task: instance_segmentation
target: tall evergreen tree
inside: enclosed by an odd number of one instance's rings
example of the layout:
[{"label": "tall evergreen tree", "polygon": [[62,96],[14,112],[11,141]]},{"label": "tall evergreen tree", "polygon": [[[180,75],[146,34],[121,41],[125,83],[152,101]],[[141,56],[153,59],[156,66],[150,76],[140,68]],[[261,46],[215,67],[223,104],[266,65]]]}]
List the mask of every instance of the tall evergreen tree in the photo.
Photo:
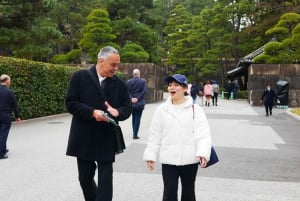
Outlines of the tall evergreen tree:
[{"label": "tall evergreen tree", "polygon": [[153,62],[157,63],[159,61],[157,53],[158,46],[157,48],[158,34],[154,31],[148,26],[142,23],[138,23],[129,17],[125,17],[124,19],[116,20],[112,24],[114,32],[115,33],[117,37],[116,39],[116,43],[122,47],[129,43],[135,43],[141,46],[147,51],[150,56],[148,62]]},{"label": "tall evergreen tree", "polygon": [[45,0],[27,1],[11,0],[9,1],[0,1],[0,50],[4,50],[8,55],[26,58],[41,61],[47,61],[52,52],[51,47],[53,44],[54,40],[61,36],[49,19],[44,17],[56,4],[56,0]]},{"label": "tall evergreen tree", "polygon": [[286,13],[280,17],[280,19],[275,26],[270,29],[266,31],[266,34],[277,39],[272,41],[265,45],[264,53],[258,56],[254,60],[255,62],[264,63],[300,63],[300,45],[299,47],[300,41],[300,14],[294,13]]},{"label": "tall evergreen tree", "polygon": [[53,10],[47,15],[56,25],[58,30],[62,33],[62,37],[56,41],[56,45],[54,51],[55,54],[63,54],[78,48],[78,41],[82,38],[81,31],[82,27],[87,23],[86,18],[92,9],[96,7],[102,8],[98,0],[80,0],[82,1],[74,0],[59,0]]},{"label": "tall evergreen tree", "polygon": [[110,25],[110,21],[109,16],[107,11],[103,9],[95,9],[90,12],[90,13],[87,18],[88,23],[84,26],[82,30],[83,36],[81,40],[79,42],[79,46],[82,48],[83,52],[86,52],[91,60],[92,61],[96,61],[99,50],[103,47],[109,45],[113,46],[117,48],[120,47],[113,41],[116,39],[116,35],[112,33],[112,28]]},{"label": "tall evergreen tree", "polygon": [[167,36],[168,48],[168,59],[167,64],[175,67],[175,72],[182,73],[189,75],[192,73],[189,67],[193,66],[193,56],[189,55],[190,51],[190,48],[193,48],[194,42],[188,40],[188,35],[191,28],[192,17],[190,13],[186,9],[183,5],[177,5],[176,8],[171,11],[170,17],[164,31]]}]

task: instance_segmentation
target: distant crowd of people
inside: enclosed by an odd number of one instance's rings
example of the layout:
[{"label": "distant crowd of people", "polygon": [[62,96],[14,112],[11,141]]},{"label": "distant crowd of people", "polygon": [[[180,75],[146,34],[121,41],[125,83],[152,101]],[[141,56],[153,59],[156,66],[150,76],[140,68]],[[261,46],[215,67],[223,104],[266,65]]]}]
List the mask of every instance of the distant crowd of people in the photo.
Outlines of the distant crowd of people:
[{"label": "distant crowd of people", "polygon": [[[199,82],[199,84],[195,83],[189,83],[188,88],[188,93],[193,99],[194,103],[196,103],[196,100],[198,96],[202,105],[208,106],[212,105],[214,106],[218,106],[218,98],[221,90],[219,85],[216,80],[207,80],[204,85],[203,82]],[[239,88],[239,85],[237,80],[232,81],[228,79],[224,86],[225,91],[222,92],[227,96],[225,98],[229,100],[230,99],[236,99]]]}]

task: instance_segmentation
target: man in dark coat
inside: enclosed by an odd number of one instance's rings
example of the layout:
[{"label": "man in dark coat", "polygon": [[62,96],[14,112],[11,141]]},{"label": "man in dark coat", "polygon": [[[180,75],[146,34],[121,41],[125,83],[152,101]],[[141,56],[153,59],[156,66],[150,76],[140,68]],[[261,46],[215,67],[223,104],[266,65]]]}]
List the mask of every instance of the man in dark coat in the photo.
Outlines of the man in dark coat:
[{"label": "man in dark coat", "polygon": [[15,116],[16,122],[20,122],[20,118],[18,109],[17,104],[17,100],[13,91],[9,88],[11,84],[11,78],[7,75],[1,75],[0,80],[0,159],[4,159],[8,158],[7,154],[8,150],[6,145],[9,132],[11,127],[12,117],[12,112],[13,110]]},{"label": "man in dark coat", "polygon": [[[120,61],[119,53],[114,47],[107,46],[100,50],[97,63],[88,69],[78,71],[73,74],[69,86],[66,99],[66,105],[67,109],[73,116],[71,125],[67,151],[67,155],[77,157],[77,161],[79,176],[79,181],[86,201],[112,201],[113,187],[112,181],[113,169],[113,163],[115,160],[115,136],[113,130],[114,125],[108,121],[108,118],[103,114],[106,113],[117,122],[125,120],[130,116],[132,108],[126,84],[114,75],[118,68]],[[94,182],[95,169],[98,168],[98,185]]]},{"label": "man in dark coat", "polygon": [[274,105],[274,103],[277,99],[277,102],[279,102],[279,100],[277,96],[275,91],[271,88],[271,84],[267,84],[266,88],[263,93],[262,95],[261,102],[263,101],[265,107],[266,115],[267,116],[272,115],[272,109]]},{"label": "man in dark coat", "polygon": [[144,96],[146,93],[147,89],[147,85],[146,80],[140,77],[140,70],[138,69],[134,69],[133,72],[133,78],[128,80],[127,83],[128,88],[132,104],[133,109],[132,112],[132,121],[133,135],[133,139],[139,139],[138,134],[139,129],[140,125],[140,122],[145,105],[145,101]]},{"label": "man in dark coat", "polygon": [[232,79],[228,79],[226,85],[225,83],[225,88],[227,91],[227,99],[229,100],[231,98],[231,94],[233,90],[234,86],[234,83],[230,80]]}]

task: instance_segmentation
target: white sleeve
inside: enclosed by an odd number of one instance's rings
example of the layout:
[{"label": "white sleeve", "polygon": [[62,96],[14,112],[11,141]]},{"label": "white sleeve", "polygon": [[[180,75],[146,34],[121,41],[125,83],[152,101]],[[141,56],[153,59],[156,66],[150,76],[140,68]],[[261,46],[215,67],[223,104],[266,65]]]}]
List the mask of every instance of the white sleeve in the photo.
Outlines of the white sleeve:
[{"label": "white sleeve", "polygon": [[144,161],[153,161],[157,162],[157,158],[161,143],[162,129],[162,120],[161,107],[158,107],[155,112],[152,119],[150,127],[150,132],[147,145],[144,151],[143,158]]},{"label": "white sleeve", "polygon": [[194,133],[197,146],[196,157],[200,156],[205,157],[207,161],[209,161],[212,143],[211,134],[209,123],[205,114],[202,108],[201,108],[197,105],[195,105],[194,110],[195,114],[194,125]]}]

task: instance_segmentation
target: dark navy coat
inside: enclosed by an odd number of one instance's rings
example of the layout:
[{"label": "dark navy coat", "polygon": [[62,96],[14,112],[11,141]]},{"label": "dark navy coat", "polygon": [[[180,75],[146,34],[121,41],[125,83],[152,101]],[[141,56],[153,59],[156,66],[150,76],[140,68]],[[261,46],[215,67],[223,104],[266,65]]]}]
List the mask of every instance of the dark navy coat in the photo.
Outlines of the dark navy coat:
[{"label": "dark navy coat", "polygon": [[0,85],[0,122],[7,123],[11,123],[12,119],[12,111],[14,112],[15,116],[15,118],[19,118],[19,112],[18,110],[16,97],[13,91],[10,89],[5,85]]},{"label": "dark navy coat", "polygon": [[273,106],[276,99],[278,99],[278,98],[275,91],[272,89],[269,90],[265,89],[262,95],[262,98],[261,98],[263,101],[265,105]]},{"label": "dark navy coat", "polygon": [[[81,70],[74,73],[71,79],[66,99],[66,106],[68,111],[73,115],[67,149],[67,155],[78,157],[87,160],[105,162],[114,162],[115,158],[115,147],[113,129],[113,124],[105,122],[97,122],[92,116],[94,108],[106,111],[104,103],[107,100],[112,107],[116,108],[119,112],[119,116],[114,120],[119,121],[126,120],[130,115],[132,110],[131,103],[126,84],[121,80],[115,76],[111,78],[106,78],[105,82],[105,86],[101,92],[99,81],[94,64],[89,70]],[[104,96],[102,93],[103,90]]]},{"label": "dark navy coat", "polygon": [[138,77],[133,77],[133,78],[128,80],[127,83],[129,93],[131,98],[137,98],[138,100],[138,102],[133,104],[133,108],[136,109],[144,109],[145,103],[144,95],[145,95],[147,91],[147,87],[146,80]]}]

